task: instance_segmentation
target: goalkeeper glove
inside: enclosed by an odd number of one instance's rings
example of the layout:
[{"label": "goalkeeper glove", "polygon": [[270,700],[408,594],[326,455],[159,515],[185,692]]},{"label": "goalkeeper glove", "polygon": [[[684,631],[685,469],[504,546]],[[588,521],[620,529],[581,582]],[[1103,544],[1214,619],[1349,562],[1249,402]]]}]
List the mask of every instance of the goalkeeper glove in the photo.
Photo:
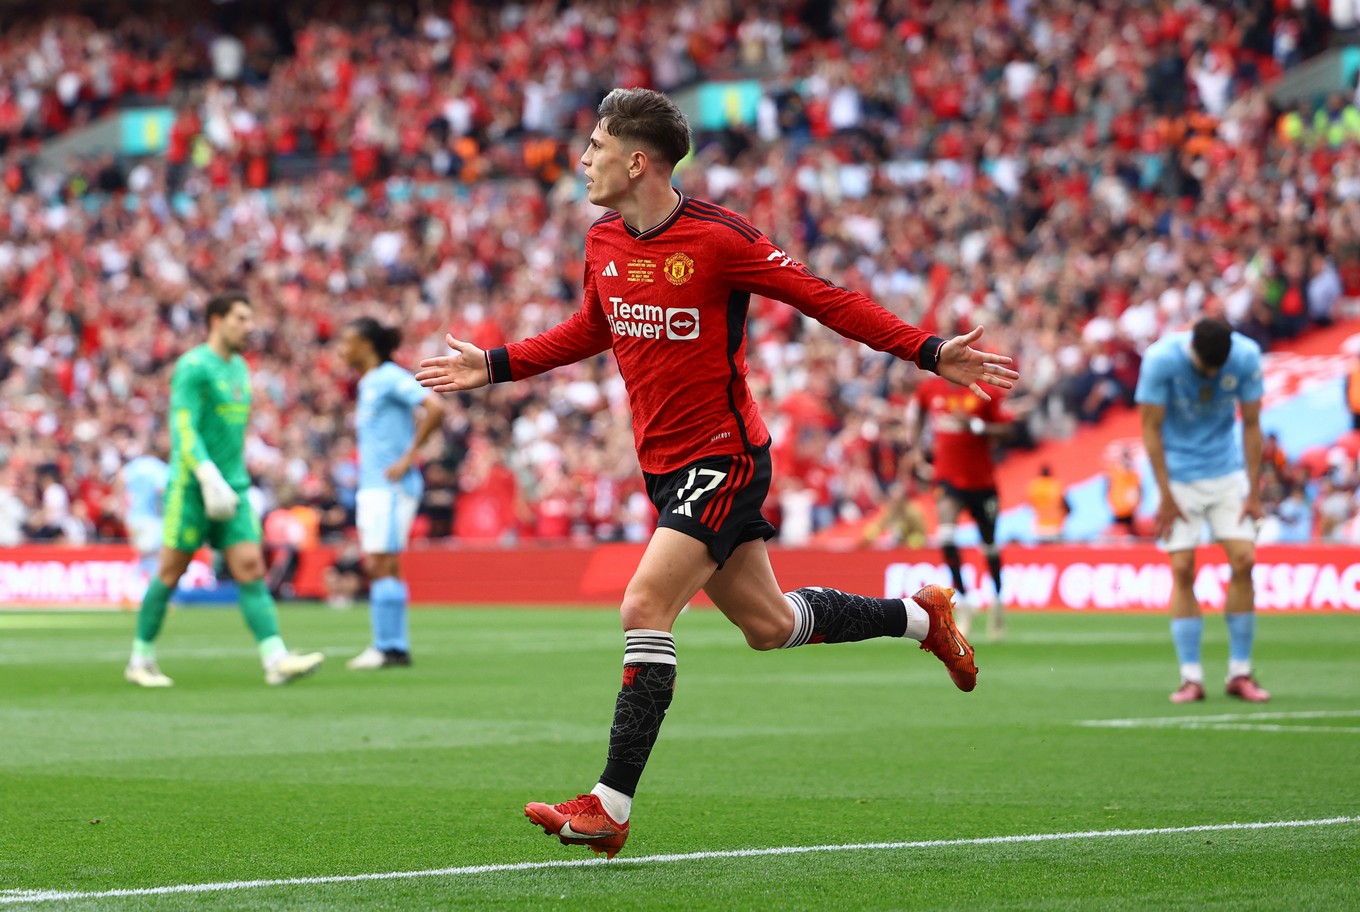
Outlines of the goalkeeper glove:
[{"label": "goalkeeper glove", "polygon": [[208,518],[214,520],[224,520],[232,518],[236,512],[239,501],[239,495],[225,480],[217,466],[213,462],[204,460],[194,469],[194,473],[200,484],[205,508]]}]

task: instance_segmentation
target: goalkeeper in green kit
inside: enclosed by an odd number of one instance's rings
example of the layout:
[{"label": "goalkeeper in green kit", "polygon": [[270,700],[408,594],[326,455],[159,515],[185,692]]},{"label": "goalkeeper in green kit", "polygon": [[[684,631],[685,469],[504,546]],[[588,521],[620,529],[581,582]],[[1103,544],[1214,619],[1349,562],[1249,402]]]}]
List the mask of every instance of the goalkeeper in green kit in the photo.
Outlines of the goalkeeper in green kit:
[{"label": "goalkeeper in green kit", "polygon": [[244,462],[244,440],[250,413],[251,393],[248,368],[241,354],[253,325],[253,307],[244,292],[230,292],[214,297],[206,307],[208,341],[178,358],[171,382],[169,425],[171,437],[170,477],[164,494],[164,534],[158,569],[141,603],[131,658],[124,674],[127,681],[145,687],[170,687],[174,682],[158,669],[154,644],[163,623],[170,595],[198,549],[207,544],[222,551],[229,572],[238,584],[240,605],[247,625],[257,641],[268,685],[283,684],[316,671],[324,657],[321,653],[291,654],[280,637],[275,603],[265,584],[260,522],[245,495],[249,482]]}]

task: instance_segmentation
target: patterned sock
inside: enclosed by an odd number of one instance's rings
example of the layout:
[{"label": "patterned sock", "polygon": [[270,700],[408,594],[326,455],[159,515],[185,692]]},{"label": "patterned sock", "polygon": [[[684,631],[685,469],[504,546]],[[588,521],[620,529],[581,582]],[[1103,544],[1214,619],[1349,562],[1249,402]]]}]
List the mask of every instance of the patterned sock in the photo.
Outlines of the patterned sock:
[{"label": "patterned sock", "polygon": [[1202,684],[1201,647],[1203,620],[1201,616],[1192,618],[1173,618],[1170,623],[1172,637],[1183,678]]},{"label": "patterned sock", "polygon": [[627,796],[633,796],[673,696],[677,670],[674,638],[670,632],[650,629],[625,630],[626,640],[622,686],[617,698],[613,723],[611,728],[607,762],[598,782]]},{"label": "patterned sock", "polygon": [[159,578],[153,577],[145,593],[138,612],[136,640],[149,645],[154,642],[160,632],[168,606],[171,590]]},{"label": "patterned sock", "polygon": [[1256,620],[1254,611],[1225,613],[1225,620],[1228,630],[1230,669],[1230,677],[1250,674],[1252,653]]},{"label": "patterned sock", "polygon": [[264,582],[262,579],[239,585],[239,604],[246,623],[258,643],[279,635],[279,630],[275,603]]},{"label": "patterned sock", "polygon": [[782,648],[791,648],[811,643],[830,643],[851,642],[880,637],[903,637],[907,631],[907,610],[902,600],[877,598],[850,594],[837,590],[818,587],[805,587],[785,594],[794,612],[794,630]]}]

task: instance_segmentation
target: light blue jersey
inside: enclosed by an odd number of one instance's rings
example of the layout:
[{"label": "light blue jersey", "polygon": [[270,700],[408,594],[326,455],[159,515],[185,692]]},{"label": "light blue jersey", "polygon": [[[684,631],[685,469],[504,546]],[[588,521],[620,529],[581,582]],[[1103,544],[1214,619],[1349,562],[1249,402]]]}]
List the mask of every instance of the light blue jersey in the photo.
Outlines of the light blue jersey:
[{"label": "light blue jersey", "polygon": [[129,461],[120,471],[126,500],[127,519],[134,520],[159,518],[162,514],[163,496],[169,476],[169,467],[164,461],[152,455],[141,455]]},{"label": "light blue jersey", "polygon": [[1225,476],[1245,468],[1241,436],[1235,429],[1237,402],[1259,402],[1264,393],[1261,351],[1257,343],[1240,333],[1233,333],[1228,360],[1213,379],[1196,371],[1190,357],[1191,332],[1182,332],[1166,336],[1152,344],[1144,354],[1135,395],[1137,403],[1164,406],[1166,410],[1162,430],[1168,474],[1171,481],[1188,482]]},{"label": "light blue jersey", "polygon": [[[409,372],[389,360],[365,374],[359,381],[356,426],[359,457],[359,489],[390,488],[392,484],[383,473],[404,454],[411,445],[415,432],[415,410],[429,394]],[[413,466],[400,481],[400,490],[418,499],[423,493],[423,479],[418,469]]]}]

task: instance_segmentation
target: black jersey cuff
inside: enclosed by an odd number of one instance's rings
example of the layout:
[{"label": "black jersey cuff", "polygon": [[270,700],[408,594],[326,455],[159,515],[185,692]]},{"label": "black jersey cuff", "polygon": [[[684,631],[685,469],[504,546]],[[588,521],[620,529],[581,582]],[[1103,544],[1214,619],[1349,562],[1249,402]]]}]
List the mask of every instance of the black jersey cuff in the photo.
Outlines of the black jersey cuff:
[{"label": "black jersey cuff", "polygon": [[489,379],[491,383],[508,382],[513,380],[510,364],[510,359],[507,348],[501,347],[487,351],[487,364]]},{"label": "black jersey cuff", "polygon": [[918,366],[927,371],[935,372],[938,365],[940,348],[945,344],[945,340],[937,336],[932,335],[923,343],[918,351],[917,360]]}]

